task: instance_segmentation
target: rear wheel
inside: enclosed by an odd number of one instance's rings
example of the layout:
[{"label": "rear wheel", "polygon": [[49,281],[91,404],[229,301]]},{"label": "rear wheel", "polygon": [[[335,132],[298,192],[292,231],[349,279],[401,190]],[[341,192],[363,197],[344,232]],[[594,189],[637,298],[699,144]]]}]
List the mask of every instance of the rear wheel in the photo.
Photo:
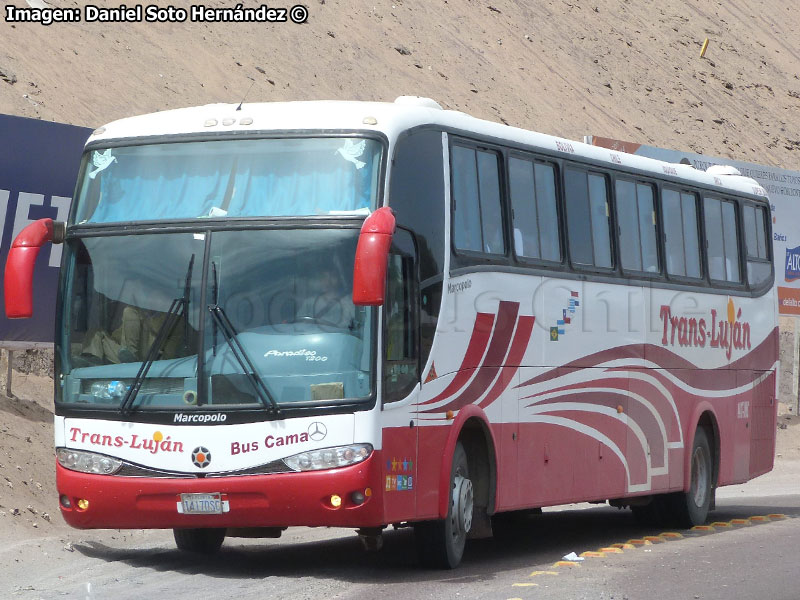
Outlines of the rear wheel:
[{"label": "rear wheel", "polygon": [[708,434],[704,428],[698,428],[695,437],[692,449],[690,465],[690,486],[688,492],[681,492],[670,494],[664,497],[666,517],[669,524],[678,527],[686,528],[705,523],[711,505],[713,490],[713,469],[714,461]]},{"label": "rear wheel", "polygon": [[415,535],[418,555],[421,562],[427,566],[439,568],[455,568],[461,561],[465,546],[466,538],[472,524],[474,499],[472,483],[469,476],[467,456],[462,444],[457,442],[451,468],[449,505],[447,518],[443,520],[419,523],[415,527]]},{"label": "rear wheel", "polygon": [[201,528],[197,529],[173,529],[174,537],[177,547],[181,550],[194,553],[210,555],[218,552],[224,540],[226,533],[226,529],[222,528]]}]

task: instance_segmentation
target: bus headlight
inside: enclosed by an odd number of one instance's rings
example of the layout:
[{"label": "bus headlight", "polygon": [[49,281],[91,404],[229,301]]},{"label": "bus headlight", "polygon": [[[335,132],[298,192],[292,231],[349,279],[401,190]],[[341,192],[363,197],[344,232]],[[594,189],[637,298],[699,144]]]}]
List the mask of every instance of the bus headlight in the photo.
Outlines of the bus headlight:
[{"label": "bus headlight", "polygon": [[65,468],[76,471],[87,473],[96,474],[111,475],[117,472],[122,466],[122,461],[114,458],[90,452],[78,451],[65,448],[58,448],[56,452],[59,464]]},{"label": "bus headlight", "polygon": [[369,444],[354,444],[352,445],[328,448],[305,452],[284,458],[283,462],[291,469],[295,471],[306,471],[328,469],[347,466],[359,463],[367,459],[373,451],[373,447]]}]

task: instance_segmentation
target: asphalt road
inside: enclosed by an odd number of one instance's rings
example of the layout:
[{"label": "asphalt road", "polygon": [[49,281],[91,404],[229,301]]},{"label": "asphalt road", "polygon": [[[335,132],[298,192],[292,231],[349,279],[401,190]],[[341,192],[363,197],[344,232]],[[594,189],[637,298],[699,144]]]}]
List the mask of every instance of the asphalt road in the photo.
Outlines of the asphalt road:
[{"label": "asphalt road", "polygon": [[621,553],[584,559],[579,566],[554,565],[568,552],[582,553],[664,532],[636,525],[630,513],[605,506],[568,508],[525,519],[513,541],[491,539],[471,541],[461,568],[448,572],[424,570],[417,565],[411,530],[391,531],[385,535],[385,547],[380,553],[365,553],[354,533],[343,530],[311,529],[290,530],[279,540],[227,540],[217,557],[200,559],[177,552],[168,532],[82,532],[65,530],[65,537],[31,540],[4,546],[1,552],[0,598],[43,598],[240,598],[345,599],[448,598],[507,600],[513,598],[633,600],[654,598],[720,600],[761,598],[796,600],[800,597],[797,551],[800,539],[800,494],[782,496],[734,497],[721,500],[712,520],[721,522],[779,513],[787,518],[716,528],[709,532],[684,532],[684,537],[623,549]]}]

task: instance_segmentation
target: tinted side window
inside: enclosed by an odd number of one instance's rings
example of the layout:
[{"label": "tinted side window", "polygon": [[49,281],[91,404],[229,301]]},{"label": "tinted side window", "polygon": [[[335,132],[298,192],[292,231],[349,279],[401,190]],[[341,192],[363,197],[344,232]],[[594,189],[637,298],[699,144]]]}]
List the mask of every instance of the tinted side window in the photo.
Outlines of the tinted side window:
[{"label": "tinted side window", "polygon": [[743,208],[743,216],[747,256],[747,270],[748,280],[751,286],[758,286],[770,279],[772,266],[769,258],[767,242],[767,220],[765,208],[746,204]]},{"label": "tinted side window", "polygon": [[455,146],[452,149],[452,165],[454,212],[454,244],[457,249],[494,254],[505,254],[505,244],[503,232],[498,157],[494,152]]},{"label": "tinted side window", "polygon": [[565,191],[569,248],[572,262],[576,264],[608,268],[612,267],[610,240],[610,223],[606,179],[603,175],[582,171],[569,167],[565,171]]},{"label": "tinted side window", "polygon": [[659,271],[656,241],[656,220],[653,199],[653,189],[650,185],[624,180],[618,180],[616,184],[616,205],[622,267],[626,270],[655,273]]},{"label": "tinted side window", "polygon": [[738,233],[736,226],[736,208],[733,202],[721,200],[716,198],[704,198],[704,211],[709,269],[711,279],[719,281],[740,282]]},{"label": "tinted side window", "polygon": [[398,227],[404,227],[413,232],[418,248],[418,267],[420,282],[420,360],[423,365],[427,359],[432,345],[439,314],[442,287],[441,278],[444,263],[445,245],[445,188],[442,131],[426,130],[415,131],[398,139],[391,167],[389,202],[395,213]]},{"label": "tinted side window", "polygon": [[481,231],[477,165],[475,150],[455,145],[452,149],[452,176],[453,184],[454,246],[459,249],[480,252],[482,247],[482,235]]},{"label": "tinted side window", "polygon": [[664,188],[662,192],[662,208],[667,272],[671,275],[694,278],[700,278],[702,273],[700,264],[699,243],[697,220],[697,199],[693,194],[680,192],[669,188]]},{"label": "tinted side window", "polygon": [[515,251],[518,256],[551,261],[560,261],[559,229],[556,202],[555,169],[553,165],[512,157],[509,160],[509,176]]},{"label": "tinted side window", "polygon": [[388,262],[387,293],[384,309],[385,326],[384,330],[385,348],[384,377],[384,402],[397,401],[407,396],[418,382],[418,346],[417,342],[418,320],[418,296],[416,283],[414,243],[411,237],[405,230],[396,232]]},{"label": "tinted side window", "polygon": [[558,218],[556,188],[556,173],[555,166],[543,163],[535,163],[535,176],[536,194],[539,217],[539,236],[541,247],[541,255],[544,260],[561,261],[560,229]]},{"label": "tinted side window", "polygon": [[478,173],[480,189],[480,202],[483,243],[483,252],[495,254],[505,254],[505,245],[503,232],[498,157],[496,153],[478,150],[477,154],[478,164]]},{"label": "tinted side window", "polygon": [[687,277],[691,277],[698,278],[702,277],[702,271],[700,259],[700,253],[697,214],[697,198],[694,194],[686,193],[681,193],[681,205],[684,245],[686,257],[686,273]]},{"label": "tinted side window", "polygon": [[403,226],[414,232],[419,248],[419,268],[421,281],[425,281],[442,273],[444,263],[445,217],[444,176],[442,132],[433,130],[419,130],[398,139],[391,165],[391,179],[389,195],[389,203],[394,210],[398,226]]}]

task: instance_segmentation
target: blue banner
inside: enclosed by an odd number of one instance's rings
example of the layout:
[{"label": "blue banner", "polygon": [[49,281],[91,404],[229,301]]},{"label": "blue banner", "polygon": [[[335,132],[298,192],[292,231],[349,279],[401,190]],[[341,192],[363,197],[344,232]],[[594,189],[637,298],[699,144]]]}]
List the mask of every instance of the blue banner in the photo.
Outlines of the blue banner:
[{"label": "blue banner", "polygon": [[793,248],[786,248],[785,274],[784,278],[786,282],[791,282],[800,279],[800,246]]},{"label": "blue banner", "polygon": [[[9,249],[16,235],[31,222],[43,218],[66,221],[76,181],[83,147],[92,129],[6,115],[0,115],[0,221],[3,225],[0,241],[0,263],[4,269]],[[10,320],[5,318],[5,311],[0,316],[0,347],[21,348],[52,345],[54,337],[55,305],[58,273],[63,246],[48,245],[40,253],[36,265],[34,279],[34,314],[32,319]]]}]

